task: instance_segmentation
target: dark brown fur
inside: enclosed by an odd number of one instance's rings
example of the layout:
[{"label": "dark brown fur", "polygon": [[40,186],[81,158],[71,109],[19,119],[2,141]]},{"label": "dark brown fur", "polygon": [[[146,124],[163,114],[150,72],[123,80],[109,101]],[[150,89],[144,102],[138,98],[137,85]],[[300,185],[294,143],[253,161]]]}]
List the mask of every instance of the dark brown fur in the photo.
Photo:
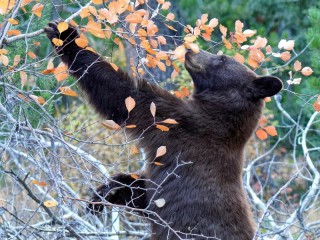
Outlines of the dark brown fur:
[{"label": "dark brown fur", "polygon": [[[64,45],[56,49],[75,77],[79,79],[80,86],[86,92],[91,103],[102,116],[113,120],[119,124],[136,124],[137,128],[130,130],[132,137],[138,137],[143,133],[140,144],[145,150],[149,162],[143,175],[137,180],[125,174],[114,175],[109,184],[101,186],[97,189],[98,195],[94,196],[93,201],[101,201],[101,197],[112,203],[143,209],[157,214],[146,214],[151,220],[152,239],[198,239],[215,238],[229,240],[248,240],[253,238],[254,226],[251,213],[242,184],[243,154],[245,145],[255,129],[263,107],[263,98],[278,93],[282,87],[281,81],[274,77],[259,77],[245,66],[226,56],[220,56],[201,51],[198,55],[191,52],[186,53],[185,65],[194,82],[195,90],[192,99],[185,101],[177,98],[168,92],[143,79],[134,80],[120,70],[116,71],[98,55],[78,47],[73,41],[79,34],[70,26],[60,37],[64,41]],[[169,118],[175,119],[179,125],[169,125],[170,131],[162,132],[154,127],[148,128],[154,121],[149,108],[152,101],[157,107],[156,120],[160,121]],[[167,154],[156,160],[164,165],[162,167],[152,164],[159,146],[167,146]],[[59,36],[56,26],[57,22],[53,22],[45,29],[49,39]],[[136,100],[136,106],[129,115],[125,106],[125,100],[129,95]],[[155,205],[154,200],[164,198],[166,204],[160,208]],[[102,211],[103,205],[88,206],[97,211]]]}]

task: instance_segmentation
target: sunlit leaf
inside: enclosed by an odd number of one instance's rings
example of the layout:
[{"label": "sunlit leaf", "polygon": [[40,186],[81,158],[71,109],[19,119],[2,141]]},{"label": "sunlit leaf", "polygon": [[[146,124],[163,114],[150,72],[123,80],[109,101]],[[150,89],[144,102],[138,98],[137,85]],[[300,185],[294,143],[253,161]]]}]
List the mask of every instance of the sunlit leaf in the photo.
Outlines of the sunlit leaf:
[{"label": "sunlit leaf", "polygon": [[265,133],[267,132],[261,129],[259,129],[256,131],[256,135],[260,140],[264,140],[267,139],[268,135],[269,134]]},{"label": "sunlit leaf", "polygon": [[166,119],[160,122],[163,122],[161,123],[172,124],[178,124],[178,122],[176,120],[168,118],[169,119]]},{"label": "sunlit leaf", "polygon": [[256,30],[252,30],[248,29],[244,31],[243,30],[243,34],[247,37],[251,37],[255,35],[256,34]]},{"label": "sunlit leaf", "polygon": [[289,51],[284,51],[286,52],[282,52],[280,55],[280,58],[284,61],[289,61],[291,57],[291,55]]},{"label": "sunlit leaf", "polygon": [[320,112],[320,96],[318,96],[318,97],[314,104],[313,103],[313,108],[318,112]]},{"label": "sunlit leaf", "polygon": [[277,136],[277,131],[275,127],[273,126],[266,126],[268,127],[264,127],[264,130],[271,136]]},{"label": "sunlit leaf", "polygon": [[163,166],[165,164],[158,162],[153,162],[154,165],[159,166]]},{"label": "sunlit leaf", "polygon": [[156,157],[155,158],[161,157],[161,156],[165,155],[167,151],[166,146],[161,146],[157,149],[156,153]]},{"label": "sunlit leaf", "polygon": [[112,120],[106,120],[100,123],[102,124],[102,125],[107,128],[111,130],[119,130],[121,127],[116,123]]},{"label": "sunlit leaf", "polygon": [[227,33],[227,28],[221,24],[219,25],[219,29],[223,36],[226,37]]},{"label": "sunlit leaf", "polygon": [[165,199],[161,198],[153,201],[155,202],[155,203],[158,208],[162,208],[165,204],[166,203]]},{"label": "sunlit leaf", "polygon": [[302,66],[301,62],[297,60],[296,62],[295,60],[294,67],[295,72],[296,71],[300,71],[302,67]]},{"label": "sunlit leaf", "polygon": [[48,185],[46,183],[42,181],[32,180],[31,182],[35,185],[42,186],[43,187]]},{"label": "sunlit leaf", "polygon": [[243,56],[241,54],[237,53],[234,55],[234,59],[243,64],[244,64],[245,60]]},{"label": "sunlit leaf", "polygon": [[36,15],[37,17],[41,17],[42,15],[42,11],[44,7],[44,6],[45,5],[41,4],[38,3],[34,5],[32,9],[32,13]]},{"label": "sunlit leaf", "polygon": [[93,35],[100,38],[105,38],[105,35],[101,27],[101,24],[90,20],[87,24],[86,27],[86,28],[88,31],[89,32]]},{"label": "sunlit leaf", "polygon": [[253,48],[265,48],[267,44],[268,40],[266,38],[258,37],[257,38],[254,43]]},{"label": "sunlit leaf", "polygon": [[9,58],[5,55],[0,55],[0,64],[1,62],[4,66],[8,66],[9,62]]},{"label": "sunlit leaf", "polygon": [[137,125],[132,125],[134,124],[130,125],[126,125],[125,127],[128,129],[132,129],[137,127]]},{"label": "sunlit leaf", "polygon": [[186,49],[184,45],[180,45],[182,46],[178,46],[174,51],[174,55],[177,59],[184,58],[186,53]]},{"label": "sunlit leaf", "polygon": [[235,23],[235,31],[238,33],[242,33],[242,32],[244,25],[240,20],[237,20]]},{"label": "sunlit leaf", "polygon": [[143,20],[142,16],[136,13],[132,13],[128,15],[125,19],[125,21],[129,22],[130,23],[141,23]]},{"label": "sunlit leaf", "polygon": [[130,96],[126,98],[125,101],[125,105],[129,113],[133,110],[136,104],[135,100]]},{"label": "sunlit leaf", "polygon": [[175,16],[173,13],[169,13],[166,17],[166,19],[170,21],[174,20]]},{"label": "sunlit leaf", "polygon": [[75,97],[76,96],[78,96],[77,93],[72,90],[71,89],[71,88],[67,86],[68,87],[60,87],[59,89],[61,92],[61,94]]},{"label": "sunlit leaf", "polygon": [[63,45],[63,41],[62,40],[57,38],[53,38],[52,41],[52,43],[56,46],[62,46]]},{"label": "sunlit leaf", "polygon": [[39,97],[35,95],[30,94],[29,97],[32,98],[32,99],[40,104],[44,104],[45,102],[45,101],[41,96]]},{"label": "sunlit leaf", "polygon": [[151,101],[150,107],[150,111],[153,117],[155,117],[156,111],[156,106],[153,101],[152,103]]},{"label": "sunlit leaf", "polygon": [[313,72],[313,70],[309,67],[304,67],[301,71],[301,73],[305,76],[310,76]]},{"label": "sunlit leaf", "polygon": [[54,75],[58,82],[62,81],[68,78],[69,74],[68,73],[68,66],[66,65],[62,62],[61,62],[54,71]]},{"label": "sunlit leaf", "polygon": [[67,23],[65,22],[60,22],[57,26],[58,31],[61,33],[68,29],[69,27]]},{"label": "sunlit leaf", "polygon": [[8,21],[10,24],[15,25],[19,24],[18,20],[11,18],[9,18]]},{"label": "sunlit leaf", "polygon": [[138,178],[139,180],[139,176],[136,174],[130,174],[130,175],[132,178],[137,180]]},{"label": "sunlit leaf", "polygon": [[14,6],[15,4],[15,0],[1,0],[0,3],[0,14],[3,15],[7,14]]},{"label": "sunlit leaf", "polygon": [[160,129],[161,131],[166,132],[170,130],[167,126],[161,125],[156,125],[156,128]]},{"label": "sunlit leaf", "polygon": [[59,204],[55,201],[51,200],[46,200],[48,201],[43,202],[44,206],[46,206],[48,208],[54,207],[58,205]]},{"label": "sunlit leaf", "polygon": [[198,44],[194,43],[190,43],[189,46],[190,49],[195,53],[199,53],[200,52],[200,48],[199,48]]},{"label": "sunlit leaf", "polygon": [[103,0],[92,0],[93,3],[97,5],[103,4]]},{"label": "sunlit leaf", "polygon": [[211,19],[209,23],[209,27],[214,28],[217,26],[218,26],[218,24],[219,22],[217,18],[212,18],[214,19]]},{"label": "sunlit leaf", "polygon": [[25,84],[26,84],[27,80],[27,74],[23,71],[21,71],[19,72],[20,76],[21,87],[22,89]]},{"label": "sunlit leaf", "polygon": [[7,32],[8,36],[16,36],[21,35],[21,31],[16,29],[12,29]]},{"label": "sunlit leaf", "polygon": [[171,4],[171,2],[167,1],[168,2],[164,2],[161,8],[161,9],[166,10],[168,10],[170,8]]}]

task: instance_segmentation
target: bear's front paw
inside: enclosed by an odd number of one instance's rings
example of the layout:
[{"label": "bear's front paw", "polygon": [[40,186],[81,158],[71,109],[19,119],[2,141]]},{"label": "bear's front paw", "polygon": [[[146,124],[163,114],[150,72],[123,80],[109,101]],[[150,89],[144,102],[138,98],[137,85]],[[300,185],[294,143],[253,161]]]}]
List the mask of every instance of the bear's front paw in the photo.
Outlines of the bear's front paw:
[{"label": "bear's front paw", "polygon": [[[46,28],[44,28],[44,30],[52,44],[59,52],[65,48],[71,47],[76,45],[75,40],[75,39],[79,37],[79,35],[77,29],[68,24],[68,28],[61,33],[59,32],[58,28],[58,24],[63,21],[56,20],[51,22],[50,22]],[[54,44],[53,39],[59,39],[63,41],[63,43],[61,47],[61,43],[55,43]]]}]

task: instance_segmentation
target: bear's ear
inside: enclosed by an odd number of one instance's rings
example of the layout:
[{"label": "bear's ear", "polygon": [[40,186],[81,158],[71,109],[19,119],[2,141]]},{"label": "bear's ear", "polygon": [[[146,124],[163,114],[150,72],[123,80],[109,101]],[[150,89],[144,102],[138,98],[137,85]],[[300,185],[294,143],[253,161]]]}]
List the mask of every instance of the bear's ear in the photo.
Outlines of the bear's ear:
[{"label": "bear's ear", "polygon": [[283,85],[280,79],[276,77],[270,76],[262,76],[264,77],[259,77],[251,82],[250,87],[250,93],[251,97],[255,99],[261,99],[266,97],[270,97],[276,94],[282,89]]}]

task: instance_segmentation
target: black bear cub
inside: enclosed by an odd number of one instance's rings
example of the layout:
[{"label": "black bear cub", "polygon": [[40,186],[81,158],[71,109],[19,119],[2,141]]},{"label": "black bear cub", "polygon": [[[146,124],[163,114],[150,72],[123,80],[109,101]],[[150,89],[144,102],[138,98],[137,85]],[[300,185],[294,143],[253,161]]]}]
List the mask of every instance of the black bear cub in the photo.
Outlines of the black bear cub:
[{"label": "black bear cub", "polygon": [[[60,38],[65,43],[60,47],[55,47],[63,62],[67,64],[72,75],[77,78],[80,86],[86,93],[91,104],[102,117],[113,120],[120,125],[135,124],[137,128],[129,129],[131,138],[140,138],[140,145],[147,154],[148,163],[145,170],[139,174],[139,179],[120,173],[112,177],[106,184],[99,187],[92,201],[97,202],[106,201],[136,209],[151,220],[151,239],[202,239],[251,240],[254,235],[253,218],[247,201],[242,182],[242,171],[244,163],[244,146],[256,128],[264,103],[263,99],[276,94],[282,89],[282,83],[278,78],[270,76],[260,77],[244,65],[227,56],[213,54],[203,51],[197,54],[189,51],[185,57],[185,66],[194,81],[194,91],[191,99],[185,100],[179,99],[160,87],[143,79],[133,79],[120,69],[116,70],[99,55],[76,46],[75,39],[79,37],[77,30],[71,26],[61,34],[57,29],[58,21],[49,23],[45,31],[49,39]],[[168,124],[170,131],[162,132],[154,126],[154,120],[149,108],[152,102],[156,105],[156,121],[159,122],[169,118],[176,120],[179,124]],[[136,101],[136,107],[128,114],[125,104],[125,99],[130,96]],[[161,164],[154,164],[156,152],[160,146],[166,146],[167,152],[155,160]],[[102,211],[103,204],[96,203],[88,206],[94,211]]]}]

